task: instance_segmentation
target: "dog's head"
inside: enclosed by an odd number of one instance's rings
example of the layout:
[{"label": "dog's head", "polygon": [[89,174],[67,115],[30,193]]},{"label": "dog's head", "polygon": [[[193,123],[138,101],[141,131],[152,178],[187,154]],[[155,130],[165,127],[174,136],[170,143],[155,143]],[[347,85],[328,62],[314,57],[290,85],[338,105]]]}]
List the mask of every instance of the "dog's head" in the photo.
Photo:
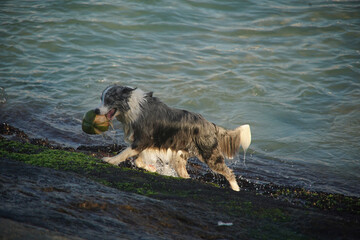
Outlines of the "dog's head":
[{"label": "dog's head", "polygon": [[106,115],[106,116],[109,120],[113,120],[116,117],[129,111],[131,107],[129,104],[132,94],[136,89],[136,88],[127,87],[116,85],[111,85],[104,90],[101,97],[101,103],[99,107],[95,109],[95,113],[97,114]]}]

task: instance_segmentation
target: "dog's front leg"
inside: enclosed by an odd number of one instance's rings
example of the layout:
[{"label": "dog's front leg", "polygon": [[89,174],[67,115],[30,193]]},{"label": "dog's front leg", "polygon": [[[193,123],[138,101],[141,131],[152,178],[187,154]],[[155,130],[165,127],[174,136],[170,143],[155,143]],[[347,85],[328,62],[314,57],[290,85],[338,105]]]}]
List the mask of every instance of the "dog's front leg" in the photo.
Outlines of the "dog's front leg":
[{"label": "dog's front leg", "polygon": [[122,162],[126,160],[127,158],[135,156],[139,154],[139,152],[138,151],[133,149],[130,147],[127,148],[119,154],[113,157],[106,157],[102,158],[102,160],[111,164],[116,165],[117,165]]}]

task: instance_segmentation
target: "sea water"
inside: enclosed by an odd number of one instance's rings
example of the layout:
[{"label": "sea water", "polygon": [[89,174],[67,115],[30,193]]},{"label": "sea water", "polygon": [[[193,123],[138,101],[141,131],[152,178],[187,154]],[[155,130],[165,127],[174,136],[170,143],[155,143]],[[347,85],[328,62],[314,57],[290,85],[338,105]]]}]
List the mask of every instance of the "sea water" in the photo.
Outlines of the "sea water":
[{"label": "sea water", "polygon": [[25,131],[33,137],[44,138],[70,146],[117,143],[121,143],[123,135],[120,125],[114,125],[119,129],[109,132],[104,136],[89,136],[81,131],[81,121],[85,112],[99,105],[102,90],[107,86],[114,83],[137,87],[147,91],[151,91],[168,105],[200,113],[210,121],[227,128],[234,128],[244,124],[250,124],[252,132],[252,143],[248,149],[245,167],[241,151],[239,157],[227,162],[237,174],[254,181],[300,186],[309,189],[360,196],[360,1],[257,1],[253,0],[235,1],[226,0],[94,1],[0,1],[0,121],[8,123]]}]

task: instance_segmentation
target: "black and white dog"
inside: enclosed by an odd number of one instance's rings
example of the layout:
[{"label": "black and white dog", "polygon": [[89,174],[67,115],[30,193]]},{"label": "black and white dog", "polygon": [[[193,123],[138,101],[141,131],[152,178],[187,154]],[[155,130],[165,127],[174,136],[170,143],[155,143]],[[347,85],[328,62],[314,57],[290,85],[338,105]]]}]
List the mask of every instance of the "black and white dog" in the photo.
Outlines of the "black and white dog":
[{"label": "black and white dog", "polygon": [[251,142],[251,134],[249,125],[243,125],[233,130],[226,130],[206,120],[201,115],[183,110],[172,108],[161,102],[158,98],[154,97],[152,92],[146,93],[139,89],[115,85],[106,88],[103,92],[101,98],[101,105],[94,111],[98,114],[106,115],[108,119],[112,120],[116,118],[123,124],[125,140],[130,143],[129,147],[119,154],[113,157],[106,157],[102,159],[109,163],[116,165],[130,157],[138,156],[135,162],[138,167],[153,171],[155,170],[145,164],[147,160],[157,158],[169,163],[180,177],[189,178],[186,166],[188,158],[195,156],[201,161],[205,163],[215,172],[223,175],[229,182],[234,191],[240,190],[233,172],[225,165],[225,158],[233,158],[241,146],[245,152]]}]

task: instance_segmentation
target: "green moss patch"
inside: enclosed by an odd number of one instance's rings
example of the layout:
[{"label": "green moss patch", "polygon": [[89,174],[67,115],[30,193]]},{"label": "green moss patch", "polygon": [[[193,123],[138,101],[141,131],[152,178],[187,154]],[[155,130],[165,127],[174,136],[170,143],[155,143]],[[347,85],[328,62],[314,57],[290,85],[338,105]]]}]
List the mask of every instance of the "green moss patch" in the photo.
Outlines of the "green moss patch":
[{"label": "green moss patch", "polygon": [[273,197],[279,199],[286,200],[294,202],[302,202],[305,206],[309,207],[318,208],[322,210],[330,211],[343,212],[348,212],[358,214],[360,214],[360,199],[355,197],[346,196],[339,194],[331,194],[323,192],[314,192],[301,188],[280,188],[270,195]]},{"label": "green moss patch", "polygon": [[51,168],[59,170],[65,170],[77,172],[87,172],[91,171],[95,169],[101,169],[108,168],[109,165],[103,163],[97,159],[82,153],[70,152],[62,150],[53,150],[43,147],[34,145],[27,143],[23,143],[5,140],[6,139],[1,139],[0,144],[0,158],[6,158],[21,161],[32,165]]},{"label": "green moss patch", "polygon": [[52,149],[27,143],[7,140],[3,138],[0,141],[0,158],[21,161],[25,163],[37,166],[78,173],[104,184],[105,185],[117,188],[124,191],[132,192],[148,196],[165,196],[170,195],[187,196],[189,193],[188,189],[181,188],[183,182],[188,180],[180,178],[167,177],[154,173],[147,172],[142,170],[136,170],[128,168],[123,168],[106,163],[99,159],[83,153]]}]

